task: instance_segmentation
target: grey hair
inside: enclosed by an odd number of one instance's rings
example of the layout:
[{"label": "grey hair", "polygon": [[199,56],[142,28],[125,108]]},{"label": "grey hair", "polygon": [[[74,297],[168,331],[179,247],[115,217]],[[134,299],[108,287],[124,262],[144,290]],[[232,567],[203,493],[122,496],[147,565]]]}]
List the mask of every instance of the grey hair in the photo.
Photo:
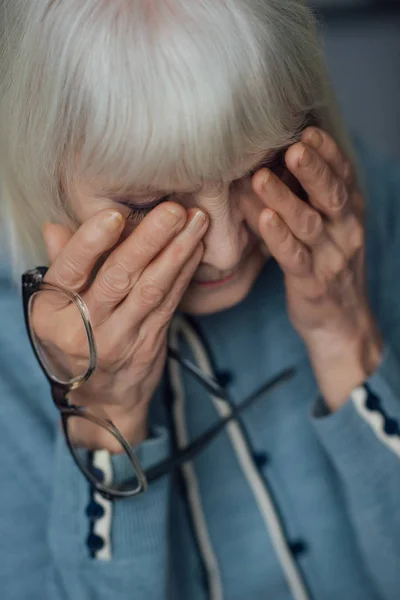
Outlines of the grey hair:
[{"label": "grey hair", "polygon": [[284,147],[295,141],[311,114],[314,122],[329,132],[350,155],[351,148],[330,88],[313,13],[299,0],[95,0],[2,0],[0,18],[0,194],[2,210],[9,232],[17,270],[47,261],[42,235],[43,222],[50,221],[73,224],[75,220],[67,201],[76,177],[107,182],[116,193],[169,180],[196,186],[208,179],[223,178],[230,168],[251,153]]}]

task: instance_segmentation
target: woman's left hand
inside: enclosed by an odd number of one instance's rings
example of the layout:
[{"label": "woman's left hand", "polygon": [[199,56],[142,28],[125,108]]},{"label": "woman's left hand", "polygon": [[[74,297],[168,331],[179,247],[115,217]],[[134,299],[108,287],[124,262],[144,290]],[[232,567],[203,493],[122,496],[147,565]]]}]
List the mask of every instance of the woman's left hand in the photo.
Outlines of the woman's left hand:
[{"label": "woman's left hand", "polygon": [[378,366],[382,351],[382,343],[366,298],[364,264],[365,257],[363,215],[364,200],[358,188],[352,166],[328,134],[312,126],[303,132],[300,142],[293,145],[286,153],[286,166],[308,195],[309,204],[300,199],[285,183],[270,171],[262,170],[254,177],[253,187],[267,208],[262,209],[258,222],[259,232],[269,251],[279,263],[284,273],[289,314],[293,325],[307,346],[313,369],[326,402],[332,411],[342,406],[353,389],[365,381]]}]

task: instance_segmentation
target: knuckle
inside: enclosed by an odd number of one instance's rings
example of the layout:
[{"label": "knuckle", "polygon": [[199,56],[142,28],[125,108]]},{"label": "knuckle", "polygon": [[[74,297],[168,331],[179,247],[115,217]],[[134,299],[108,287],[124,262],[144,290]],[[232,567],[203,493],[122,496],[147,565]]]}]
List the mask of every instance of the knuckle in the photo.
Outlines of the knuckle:
[{"label": "knuckle", "polygon": [[162,300],[164,296],[164,290],[152,280],[149,279],[142,282],[139,282],[135,288],[136,296],[141,305],[146,307],[150,307],[159,305]]},{"label": "knuckle", "polygon": [[300,246],[296,246],[296,248],[292,252],[289,258],[285,261],[283,261],[282,265],[284,269],[287,269],[287,271],[294,275],[299,275],[304,274],[307,269],[308,256],[306,251],[304,247]]},{"label": "knuckle", "polygon": [[302,235],[307,241],[312,243],[319,239],[323,231],[324,227],[323,221],[321,216],[318,213],[314,212],[312,213],[308,213],[305,219],[303,217]]},{"label": "knuckle", "polygon": [[313,178],[322,180],[326,178],[329,174],[329,172],[327,166],[323,160],[321,158],[314,156],[314,158],[311,164],[311,175]]},{"label": "knuckle", "polygon": [[336,278],[340,275],[347,270],[348,263],[346,258],[343,254],[339,253],[338,253],[332,262],[332,266],[331,270],[333,279],[334,278]]},{"label": "knuckle", "polygon": [[331,186],[332,194],[332,198],[331,207],[333,211],[340,211],[346,205],[349,196],[347,187],[345,183],[339,179],[333,178]]},{"label": "knuckle", "polygon": [[306,264],[307,258],[307,253],[306,251],[303,247],[299,247],[294,253],[292,263],[293,267],[297,270],[303,270]]},{"label": "knuckle", "polygon": [[325,262],[319,269],[319,278],[323,286],[324,285],[329,285],[337,280],[340,275],[346,270],[347,266],[347,261],[345,257],[339,253],[335,253],[330,260]]},{"label": "knuckle", "polygon": [[159,354],[162,342],[162,336],[160,333],[160,331],[155,328],[147,328],[141,332],[141,338],[142,342],[140,345],[140,351],[138,354],[137,360],[140,364],[144,365],[148,365],[153,363],[155,359]]},{"label": "knuckle", "polygon": [[170,295],[157,309],[157,315],[159,316],[162,323],[168,322],[171,318],[176,308],[177,303],[174,295]]},{"label": "knuckle", "polygon": [[307,300],[315,305],[320,304],[326,298],[328,291],[328,287],[327,283],[323,281],[318,281],[311,291],[307,292],[306,295]]},{"label": "knuckle", "polygon": [[163,322],[169,321],[173,315],[187,287],[190,277],[187,273],[187,277],[182,277],[176,282],[172,291],[165,299],[162,303],[157,310],[157,312]]},{"label": "knuckle", "polygon": [[120,264],[115,264],[107,267],[100,273],[100,283],[103,294],[107,297],[113,297],[117,294],[120,295],[127,294],[131,287],[131,274]]},{"label": "knuckle", "polygon": [[54,265],[52,276],[55,284],[61,287],[66,287],[74,289],[79,289],[83,287],[86,281],[87,277],[85,273],[83,273],[78,264],[71,260],[67,259],[57,265],[57,261]]},{"label": "knuckle", "polygon": [[345,160],[343,167],[343,178],[346,184],[351,184],[354,182],[355,174],[354,168],[352,164],[349,160]]},{"label": "knuckle", "polygon": [[351,233],[350,238],[350,242],[353,252],[357,252],[363,248],[365,244],[365,233],[363,227],[357,222],[354,226]]},{"label": "knuckle", "polygon": [[160,227],[157,237],[154,230],[146,234],[141,236],[140,241],[138,238],[138,247],[140,247],[140,254],[143,256],[149,256],[151,257],[157,254],[160,250],[162,246],[161,237],[163,231]]},{"label": "knuckle", "polygon": [[289,229],[287,228],[286,227],[282,233],[280,244],[281,251],[283,255],[293,254],[295,245],[295,241]]}]

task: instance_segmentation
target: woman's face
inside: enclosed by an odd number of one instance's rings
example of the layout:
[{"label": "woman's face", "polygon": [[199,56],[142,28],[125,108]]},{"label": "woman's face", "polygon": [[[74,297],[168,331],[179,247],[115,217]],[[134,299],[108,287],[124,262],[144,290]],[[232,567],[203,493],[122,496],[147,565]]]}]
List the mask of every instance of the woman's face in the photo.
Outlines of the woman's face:
[{"label": "woman's face", "polygon": [[119,209],[127,218],[126,228],[121,240],[131,233],[150,209],[168,196],[168,200],[176,201],[186,208],[197,207],[208,213],[210,224],[208,230],[203,240],[205,249],[201,262],[182,300],[180,307],[184,312],[191,314],[209,314],[229,308],[240,302],[246,297],[259,274],[268,256],[268,252],[261,242],[257,229],[257,219],[263,207],[261,200],[252,189],[251,180],[255,172],[263,166],[268,166],[285,179],[289,175],[278,164],[283,154],[278,155],[265,152],[251,157],[229,173],[223,182],[207,182],[201,189],[195,190],[183,189],[177,181],[175,186],[160,190],[138,191],[129,196],[119,197],[106,196],[96,184],[80,181],[75,184],[76,193],[71,200],[73,209],[80,222],[84,222],[100,210],[111,207]]}]

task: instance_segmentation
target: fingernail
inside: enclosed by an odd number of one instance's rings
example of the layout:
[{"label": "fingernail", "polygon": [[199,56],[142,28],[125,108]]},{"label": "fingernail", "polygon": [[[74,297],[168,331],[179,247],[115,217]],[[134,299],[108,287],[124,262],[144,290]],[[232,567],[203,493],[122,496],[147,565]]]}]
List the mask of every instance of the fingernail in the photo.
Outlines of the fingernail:
[{"label": "fingernail", "polygon": [[186,230],[191,233],[199,233],[203,228],[206,222],[207,218],[205,213],[199,210],[197,210],[194,214],[192,218],[188,222]]},{"label": "fingernail", "polygon": [[182,208],[177,205],[170,204],[161,211],[160,215],[160,219],[164,225],[168,227],[172,227],[181,221],[183,215]]},{"label": "fingernail", "polygon": [[115,211],[113,212],[109,212],[103,216],[100,222],[100,226],[107,231],[113,232],[120,228],[123,222],[123,217],[120,212]]},{"label": "fingernail", "polygon": [[311,235],[315,232],[316,232],[318,228],[320,228],[322,221],[321,217],[317,214],[311,214],[307,216],[306,225],[306,234]]},{"label": "fingernail", "polygon": [[318,131],[314,130],[308,134],[307,139],[307,143],[311,145],[313,148],[318,149],[322,146],[323,142],[323,139],[321,135]]},{"label": "fingernail", "polygon": [[272,227],[277,227],[279,224],[279,220],[278,215],[274,212],[268,209],[265,219],[266,219],[268,225]]},{"label": "fingernail", "polygon": [[271,173],[268,169],[266,172],[265,170],[263,181],[263,187],[266,188],[270,180],[271,176]]},{"label": "fingernail", "polygon": [[312,160],[313,156],[312,152],[308,149],[310,148],[305,147],[300,157],[299,161],[299,165],[304,168],[305,167],[309,166]]}]

